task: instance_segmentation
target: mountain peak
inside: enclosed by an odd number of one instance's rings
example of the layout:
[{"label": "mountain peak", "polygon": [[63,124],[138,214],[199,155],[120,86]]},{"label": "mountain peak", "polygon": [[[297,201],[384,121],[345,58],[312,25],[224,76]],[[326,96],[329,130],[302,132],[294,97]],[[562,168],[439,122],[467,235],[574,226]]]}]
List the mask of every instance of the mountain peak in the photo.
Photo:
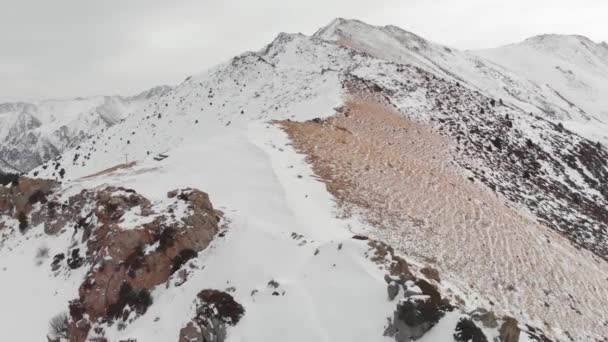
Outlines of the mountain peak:
[{"label": "mountain peak", "polygon": [[330,23],[323,27],[313,34],[313,37],[318,38],[325,40],[332,40],[339,36],[341,31],[348,30],[356,27],[369,29],[374,28],[373,26],[356,19],[347,19],[339,17],[331,21]]},{"label": "mountain peak", "polygon": [[541,46],[577,46],[581,44],[587,47],[592,46],[601,45],[595,42],[586,36],[573,34],[569,35],[559,34],[542,34],[535,36],[531,37],[523,41],[522,44],[528,45]]}]

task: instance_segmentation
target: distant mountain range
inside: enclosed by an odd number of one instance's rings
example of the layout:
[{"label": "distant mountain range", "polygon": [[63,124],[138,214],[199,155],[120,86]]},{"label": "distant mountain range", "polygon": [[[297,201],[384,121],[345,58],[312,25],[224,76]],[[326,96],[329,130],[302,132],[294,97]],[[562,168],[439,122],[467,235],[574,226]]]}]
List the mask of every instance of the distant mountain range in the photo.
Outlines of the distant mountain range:
[{"label": "distant mountain range", "polygon": [[71,100],[45,100],[32,103],[24,102],[0,103],[0,172],[25,172],[59,155],[67,148],[75,147],[78,143],[97,134],[102,130],[115,124],[153,98],[168,92],[171,88],[167,86],[159,86],[131,97],[113,96],[101,96],[89,98],[78,98]]}]

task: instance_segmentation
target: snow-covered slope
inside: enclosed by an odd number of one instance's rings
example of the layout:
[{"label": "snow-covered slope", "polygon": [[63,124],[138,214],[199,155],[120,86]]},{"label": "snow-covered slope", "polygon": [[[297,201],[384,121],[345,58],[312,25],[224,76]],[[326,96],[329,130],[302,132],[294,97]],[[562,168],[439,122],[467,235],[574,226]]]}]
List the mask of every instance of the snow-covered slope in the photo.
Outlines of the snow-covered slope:
[{"label": "snow-covered slope", "polygon": [[[538,84],[550,87],[558,94],[569,102],[572,108],[580,108],[588,117],[597,119],[604,123],[597,128],[597,123],[588,126],[592,134],[605,139],[608,131],[608,79],[608,45],[604,43],[596,43],[583,36],[543,35],[527,39],[521,43],[475,52],[478,55],[488,59],[528,78]],[[586,129],[576,122],[571,122],[572,127]]]},{"label": "snow-covered slope", "polygon": [[118,122],[124,117],[152,98],[167,92],[170,88],[166,86],[159,86],[131,97],[109,96],[101,96],[89,98],[80,98],[68,100],[47,100],[34,103],[27,103],[21,102],[0,104],[0,172],[25,172],[60,154],[67,148],[72,147],[102,130]]},{"label": "snow-covered slope", "polygon": [[[543,117],[529,114],[529,108],[537,108],[544,90],[505,69],[489,63],[475,71],[481,57],[440,47],[393,27],[375,28],[356,21],[337,20],[311,37],[283,33],[261,51],[246,53],[203,73],[192,76],[175,89],[148,100],[124,119],[30,172],[29,176],[57,180],[48,184],[24,179],[11,188],[0,188],[0,301],[15,309],[0,311],[0,322],[9,322],[0,332],[1,340],[55,339],[125,341],[410,341],[599,341],[608,334],[607,189],[602,181],[608,174],[608,150]],[[48,320],[64,311],[66,330],[48,331]],[[530,98],[513,96],[498,100],[505,81]],[[564,99],[543,97],[544,108],[562,108]],[[25,298],[40,306],[21,305]],[[491,72],[503,75],[492,83]]]}]

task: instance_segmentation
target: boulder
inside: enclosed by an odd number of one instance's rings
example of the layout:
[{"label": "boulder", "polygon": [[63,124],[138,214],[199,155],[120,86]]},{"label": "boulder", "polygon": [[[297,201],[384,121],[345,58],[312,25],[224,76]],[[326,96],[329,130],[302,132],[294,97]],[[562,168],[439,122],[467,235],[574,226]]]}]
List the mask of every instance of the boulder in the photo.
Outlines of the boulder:
[{"label": "boulder", "polygon": [[489,328],[494,328],[498,327],[498,323],[496,315],[491,311],[486,310],[482,308],[478,308],[470,313],[470,315],[473,319],[477,321],[481,321],[484,327]]},{"label": "boulder", "polygon": [[400,288],[401,286],[398,284],[394,282],[391,282],[387,287],[387,291],[389,300],[391,301],[399,294]]},{"label": "boulder", "polygon": [[409,342],[417,339],[421,337],[428,331],[444,316],[444,312],[427,296],[413,296],[403,300],[398,304],[392,320],[384,333],[385,336],[394,337],[397,342]]},{"label": "boulder", "polygon": [[488,342],[487,338],[483,332],[472,320],[465,318],[461,318],[457,324],[455,330],[454,337],[455,341],[460,342]]},{"label": "boulder", "polygon": [[517,320],[511,317],[506,316],[503,318],[503,322],[499,330],[500,335],[499,336],[501,342],[519,342],[520,333],[521,331],[518,325]]},{"label": "boulder", "polygon": [[180,342],[188,342],[192,341],[197,342],[224,342],[226,338],[226,330],[228,326],[233,326],[237,324],[245,313],[244,309],[229,293],[211,289],[207,289],[199,292],[195,301],[197,309],[195,318],[186,325],[180,332]]}]

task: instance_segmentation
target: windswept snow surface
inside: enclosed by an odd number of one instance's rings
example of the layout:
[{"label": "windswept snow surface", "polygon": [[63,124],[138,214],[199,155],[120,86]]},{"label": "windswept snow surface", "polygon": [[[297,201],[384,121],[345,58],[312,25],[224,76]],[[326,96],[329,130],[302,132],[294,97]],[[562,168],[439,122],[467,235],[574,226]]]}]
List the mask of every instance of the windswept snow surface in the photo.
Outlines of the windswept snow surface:
[{"label": "windswept snow surface", "polygon": [[[334,203],[322,183],[315,178],[301,156],[294,153],[289,146],[285,134],[277,128],[261,122],[255,122],[218,136],[171,150],[170,157],[161,162],[148,160],[130,169],[70,183],[65,195],[105,184],[132,188],[156,202],[164,200],[167,191],[177,188],[196,187],[209,192],[215,205],[224,210],[229,224],[228,234],[200,255],[197,262],[201,270],[180,287],[159,287],[153,292],[154,304],[146,314],[122,331],[112,330],[106,332],[110,341],[134,337],[141,341],[176,341],[179,330],[193,315],[192,301],[198,291],[205,288],[225,289],[235,287],[233,295],[246,309],[246,316],[228,335],[232,341],[248,340],[333,341],[390,341],[381,334],[395,304],[387,301],[382,271],[364,257],[367,246],[363,241],[350,240],[349,223],[333,218]],[[0,329],[0,339],[9,341],[17,335],[24,340],[36,340],[45,335],[49,318],[65,309],[68,300],[77,297],[77,288],[83,274],[72,275],[68,280],[47,273],[49,259],[36,266],[34,253],[37,247],[55,239],[51,254],[62,251],[70,232],[61,239],[22,238],[10,245],[3,246],[0,256],[9,273],[2,279],[14,279],[14,285],[2,292],[0,300],[8,306],[15,306],[18,310],[2,310],[2,322],[13,322],[8,329]],[[33,297],[32,302],[44,309],[31,314],[32,307],[18,303],[16,299]],[[278,281],[280,296],[271,295],[275,290],[266,285],[272,280]],[[292,233],[303,235],[303,239],[295,240]],[[51,295],[55,288],[61,289],[62,293]],[[24,260],[31,261],[31,265],[23,265]]]}]

